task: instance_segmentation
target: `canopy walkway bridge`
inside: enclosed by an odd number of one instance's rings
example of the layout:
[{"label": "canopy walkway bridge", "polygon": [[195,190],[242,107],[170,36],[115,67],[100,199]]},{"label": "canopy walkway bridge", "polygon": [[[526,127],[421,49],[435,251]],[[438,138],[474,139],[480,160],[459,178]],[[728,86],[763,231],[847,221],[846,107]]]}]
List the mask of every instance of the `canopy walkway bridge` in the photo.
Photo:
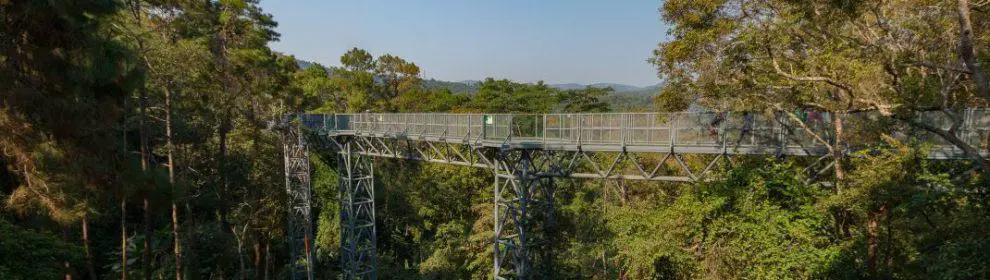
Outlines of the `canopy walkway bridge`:
[{"label": "canopy walkway bridge", "polygon": [[[486,168],[494,172],[494,279],[540,279],[550,270],[545,266],[553,256],[546,240],[547,225],[552,224],[554,179],[561,178],[636,180],[690,182],[702,180],[721,165],[731,165],[732,156],[751,155],[801,156],[817,158],[812,173],[821,174],[831,168],[829,144],[834,140],[834,122],[841,119],[846,131],[886,133],[897,138],[925,141],[934,144],[928,157],[935,159],[964,159],[968,157],[958,146],[930,133],[892,122],[881,127],[867,127],[885,123],[879,115],[868,113],[838,116],[822,112],[779,112],[772,114],[684,112],[676,113],[494,114],[402,113],[321,114],[291,115],[297,123],[286,126],[285,157],[286,184],[290,199],[289,234],[293,268],[292,279],[313,279],[313,262],[309,149],[321,149],[335,154],[337,171],[340,175],[341,263],[345,279],[376,279],[376,243],[373,157],[401,159]],[[990,139],[990,110],[968,109],[956,121],[939,112],[924,112],[915,120],[946,131],[955,124],[954,135],[986,156]],[[841,153],[867,148],[880,138],[874,137],[843,137],[848,140]],[[709,163],[691,169],[684,157],[699,155]]]}]

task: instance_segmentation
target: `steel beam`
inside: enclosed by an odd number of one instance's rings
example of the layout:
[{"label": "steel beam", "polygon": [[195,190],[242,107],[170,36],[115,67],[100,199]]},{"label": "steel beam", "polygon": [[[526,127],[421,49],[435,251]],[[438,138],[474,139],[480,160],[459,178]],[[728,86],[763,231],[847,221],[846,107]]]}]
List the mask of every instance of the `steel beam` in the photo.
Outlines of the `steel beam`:
[{"label": "steel beam", "polygon": [[356,279],[376,279],[377,270],[375,213],[373,164],[370,157],[360,155],[354,150],[355,138],[344,138],[339,141],[341,148],[337,158],[337,170],[340,177],[339,188],[341,244],[341,264],[343,271],[343,279],[347,280]]}]

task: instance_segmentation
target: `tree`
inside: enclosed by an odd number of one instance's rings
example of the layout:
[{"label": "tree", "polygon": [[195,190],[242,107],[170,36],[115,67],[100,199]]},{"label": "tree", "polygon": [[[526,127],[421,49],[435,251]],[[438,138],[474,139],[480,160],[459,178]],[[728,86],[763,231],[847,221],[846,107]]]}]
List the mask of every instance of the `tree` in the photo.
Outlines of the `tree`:
[{"label": "tree", "polygon": [[562,104],[562,108],[556,110],[570,113],[587,112],[605,112],[609,111],[609,104],[601,101],[601,98],[615,91],[611,87],[603,88],[596,88],[589,86],[581,90],[566,90],[562,91],[557,94],[558,104]]},{"label": "tree", "polygon": [[[21,183],[7,199],[7,206],[23,214],[37,213],[52,218],[65,230],[69,225],[82,221],[84,231],[88,231],[89,197],[100,189],[119,184],[114,169],[124,164],[116,138],[116,122],[122,114],[121,104],[128,92],[140,83],[140,74],[136,69],[130,50],[107,37],[114,33],[108,27],[108,20],[117,10],[115,3],[103,1],[82,1],[64,2],[4,1],[0,6],[0,41],[0,80],[6,81],[0,87],[0,129],[7,132],[0,136],[0,149],[10,164],[6,167],[19,177]],[[89,238],[83,240],[88,249]],[[91,265],[88,270],[93,278]]]},{"label": "tree", "polygon": [[488,78],[478,84],[478,91],[466,106],[475,112],[495,113],[550,112],[554,104],[554,93],[556,90],[549,87],[541,81],[536,84],[531,85],[513,82],[508,80],[496,80],[492,78]]},{"label": "tree", "polygon": [[354,48],[345,53],[341,58],[341,62],[344,67],[331,74],[334,84],[338,84],[345,98],[347,105],[345,112],[361,112],[371,109],[374,104],[375,92],[377,90],[374,72],[372,72],[375,67],[375,62],[370,54],[362,49]]},{"label": "tree", "polygon": [[82,249],[53,235],[22,228],[10,223],[5,219],[0,219],[0,235],[5,237],[0,243],[0,249],[5,253],[0,256],[0,278],[17,280],[26,279],[56,279],[61,277],[64,271],[57,269],[60,261],[75,261],[82,258]]},{"label": "tree", "polygon": [[[661,94],[664,98],[697,100],[702,104],[716,110],[778,110],[786,112],[798,109],[826,111],[841,115],[872,110],[919,127],[946,139],[963,150],[986,170],[990,167],[976,150],[957,138],[959,122],[947,129],[912,121],[920,111],[941,110],[952,119],[961,121],[960,108],[987,103],[978,91],[987,83],[981,78],[983,69],[965,70],[960,64],[978,66],[971,46],[986,44],[986,36],[974,35],[972,25],[971,5],[961,2],[896,1],[891,3],[869,2],[838,2],[816,1],[797,3],[782,1],[666,1],[661,11],[665,19],[673,24],[673,40],[661,44],[651,60],[670,85]],[[835,118],[832,141],[822,141],[833,153],[840,183],[845,174],[841,152],[847,145],[842,118]],[[791,113],[790,118],[804,125]]]},{"label": "tree", "polygon": [[365,50],[357,48],[353,48],[341,56],[340,61],[344,66],[346,70],[351,71],[370,72],[376,68],[376,63],[370,53]]},{"label": "tree", "polygon": [[381,78],[384,86],[377,98],[381,104],[379,106],[381,111],[391,111],[392,103],[394,99],[406,92],[416,89],[422,89],[421,80],[419,76],[419,67],[414,63],[409,62],[399,57],[387,54],[378,57],[375,63],[375,76]]},{"label": "tree", "polygon": [[330,70],[319,64],[314,64],[304,70],[292,73],[292,84],[298,87],[304,97],[301,108],[305,108],[306,111],[332,113],[345,111],[347,105],[343,96],[339,85],[334,83],[330,76]]}]

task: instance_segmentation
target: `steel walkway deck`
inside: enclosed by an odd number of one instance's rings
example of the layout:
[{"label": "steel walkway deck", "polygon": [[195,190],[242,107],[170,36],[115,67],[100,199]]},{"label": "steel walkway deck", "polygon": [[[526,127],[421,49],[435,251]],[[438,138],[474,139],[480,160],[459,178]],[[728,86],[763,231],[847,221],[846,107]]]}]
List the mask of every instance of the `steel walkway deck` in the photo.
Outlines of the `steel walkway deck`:
[{"label": "steel walkway deck", "polygon": [[[319,134],[333,136],[348,135],[472,145],[476,146],[567,151],[614,152],[622,151],[639,152],[672,152],[682,154],[748,154],[823,155],[828,150],[822,141],[828,141],[834,116],[827,113],[795,113],[807,126],[806,130],[785,114],[768,115],[737,113],[685,113],[596,113],[574,114],[480,114],[412,113],[312,114],[301,117],[305,127]],[[957,135],[969,144],[985,152],[990,141],[990,109],[970,109],[965,112],[965,117]],[[902,127],[890,127],[888,132],[904,140],[913,139],[934,143],[930,157],[944,159],[963,158],[964,154],[959,148],[928,132]],[[947,130],[952,122],[940,112],[931,112],[918,117],[924,122]],[[880,116],[869,114],[842,116],[846,130],[853,131],[866,120],[875,120]],[[854,137],[847,137],[851,147],[866,146],[870,141],[859,141]]]}]

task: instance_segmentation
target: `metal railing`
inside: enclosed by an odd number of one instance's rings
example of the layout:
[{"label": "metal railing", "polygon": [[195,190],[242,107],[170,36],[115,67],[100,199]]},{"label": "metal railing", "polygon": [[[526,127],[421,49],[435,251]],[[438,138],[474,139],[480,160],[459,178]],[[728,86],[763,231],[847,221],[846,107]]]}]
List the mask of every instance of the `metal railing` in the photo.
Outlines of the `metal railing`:
[{"label": "metal railing", "polygon": [[[677,147],[824,148],[824,141],[831,141],[835,116],[826,112],[812,112],[773,113],[772,114],[696,112],[660,113],[495,114],[413,113],[377,113],[304,115],[301,120],[307,128],[321,134],[346,134],[481,143],[524,143],[542,145],[583,145]],[[849,146],[866,145],[879,140],[879,136],[864,132],[884,132],[902,139],[913,139],[934,143],[935,149],[948,153],[961,153],[958,148],[937,135],[892,122],[888,126],[878,113],[862,113],[842,116],[847,131],[855,131],[854,137],[846,136]],[[956,132],[957,136],[973,147],[986,151],[990,142],[990,109],[969,109],[964,112],[962,124]],[[947,130],[953,121],[942,112],[926,112],[918,115],[918,121]],[[807,128],[800,127],[793,118],[800,118]],[[884,124],[879,127],[862,127],[876,124]]]}]

